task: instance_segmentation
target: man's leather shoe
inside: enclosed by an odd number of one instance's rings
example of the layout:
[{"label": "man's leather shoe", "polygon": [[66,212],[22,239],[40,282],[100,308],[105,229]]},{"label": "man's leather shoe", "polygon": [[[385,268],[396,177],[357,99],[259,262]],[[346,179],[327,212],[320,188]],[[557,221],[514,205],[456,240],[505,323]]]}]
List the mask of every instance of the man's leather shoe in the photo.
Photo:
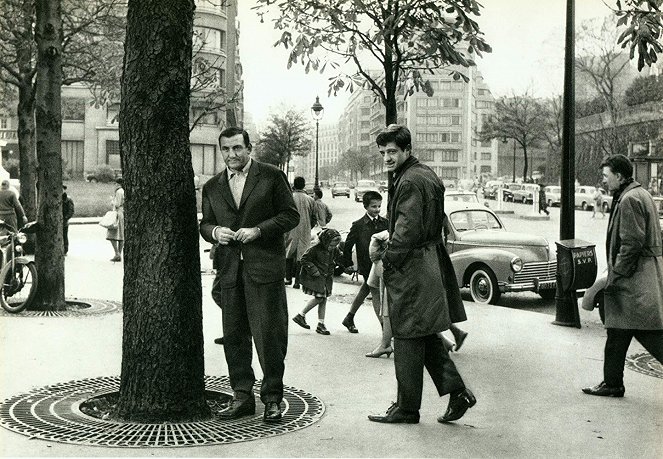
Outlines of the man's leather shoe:
[{"label": "man's leather shoe", "polygon": [[464,415],[467,410],[476,404],[476,398],[469,389],[465,388],[463,390],[451,395],[447,409],[444,415],[438,418],[438,422],[444,423],[454,421],[459,419]]},{"label": "man's leather shoe", "polygon": [[347,316],[342,320],[342,325],[346,327],[350,333],[358,333],[358,330],[355,325],[353,319]]},{"label": "man's leather shoe", "polygon": [[619,386],[616,387],[612,386],[608,386],[605,382],[601,382],[601,383],[595,386],[591,387],[587,387],[582,389],[583,392],[590,395],[600,396],[623,397],[625,392],[625,386]]},{"label": "man's leather shoe", "polygon": [[409,412],[403,411],[398,407],[397,403],[393,403],[387,411],[385,415],[369,415],[368,418],[370,421],[382,423],[398,423],[415,424],[419,422],[419,411]]},{"label": "man's leather shoe", "polygon": [[224,345],[224,338],[223,336],[215,339],[214,338],[214,343],[220,345]]},{"label": "man's leather shoe", "polygon": [[220,419],[236,419],[241,417],[255,414],[255,409],[256,407],[255,400],[252,396],[251,398],[244,400],[238,400],[234,398],[226,409],[218,412],[217,415]]},{"label": "man's leather shoe", "polygon": [[267,402],[265,405],[265,409],[263,419],[266,422],[277,422],[281,420],[282,416],[282,411],[279,403],[273,402]]}]

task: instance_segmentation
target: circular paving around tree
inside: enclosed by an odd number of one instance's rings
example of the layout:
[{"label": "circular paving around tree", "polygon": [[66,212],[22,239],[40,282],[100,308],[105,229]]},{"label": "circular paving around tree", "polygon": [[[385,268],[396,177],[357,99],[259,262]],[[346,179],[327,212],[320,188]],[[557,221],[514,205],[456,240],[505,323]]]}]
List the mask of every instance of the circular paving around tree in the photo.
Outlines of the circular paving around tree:
[{"label": "circular paving around tree", "polygon": [[101,315],[114,313],[122,310],[122,303],[118,301],[101,299],[79,298],[66,299],[67,309],[63,311],[39,311],[27,310],[17,313],[9,313],[0,307],[0,316],[11,317],[75,317],[95,315]]},{"label": "circular paving around tree", "polygon": [[[100,419],[86,415],[80,409],[80,405],[92,398],[119,391],[120,377],[99,377],[51,385],[9,398],[0,405],[0,425],[17,433],[38,439],[89,446],[120,447],[178,447],[212,445],[246,441],[279,435],[304,428],[316,422],[322,417],[325,407],[321,400],[310,394],[292,387],[284,386],[283,417],[282,422],[266,424],[262,419],[264,408],[259,399],[259,383],[254,390],[257,397],[256,414],[235,420],[222,420],[216,417],[209,420],[181,423],[161,423],[155,424],[127,423]],[[227,377],[206,376],[205,383],[207,392],[219,397],[229,397],[232,392]]]},{"label": "circular paving around tree", "polygon": [[636,354],[627,357],[626,362],[626,367],[634,371],[642,373],[651,376],[663,379],[663,365],[659,362],[649,353],[642,353]]}]

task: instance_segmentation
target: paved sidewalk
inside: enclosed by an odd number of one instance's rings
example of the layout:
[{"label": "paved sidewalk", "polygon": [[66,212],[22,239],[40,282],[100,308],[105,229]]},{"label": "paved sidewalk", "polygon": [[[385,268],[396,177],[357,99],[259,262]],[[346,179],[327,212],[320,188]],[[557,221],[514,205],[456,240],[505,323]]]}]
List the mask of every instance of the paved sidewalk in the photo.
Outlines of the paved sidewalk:
[{"label": "paved sidewalk", "polygon": [[[444,426],[435,420],[446,408],[447,398],[439,399],[429,377],[425,377],[424,400],[419,425],[385,425],[368,422],[367,414],[383,412],[395,398],[394,358],[370,359],[363,357],[379,340],[379,326],[368,301],[355,317],[360,334],[350,334],[340,323],[359,284],[337,283],[327,314],[326,324],[332,335],[325,337],[291,323],[285,383],[313,394],[324,402],[327,410],[319,422],[297,432],[248,442],[208,447],[133,449],[76,446],[34,439],[0,428],[0,451],[3,456],[79,456],[304,457],[618,457],[661,458],[663,454],[663,380],[625,369],[626,397],[622,399],[592,397],[582,394],[579,388],[601,381],[604,334],[596,313],[582,312],[583,329],[552,326],[553,316],[467,302],[468,321],[461,326],[470,333],[461,352],[452,355],[468,386],[473,390],[479,402],[458,422]],[[0,345],[3,350],[0,390],[2,399],[46,385],[86,378],[119,375],[121,359],[122,314],[76,318],[0,317]],[[67,259],[67,296],[121,299],[122,265],[109,263],[104,256],[72,253]],[[213,276],[203,275],[206,374],[227,375],[222,346],[212,344],[221,331],[221,313],[209,296]],[[301,291],[287,288],[291,316],[300,310],[307,298]],[[635,341],[628,355],[644,350]],[[306,319],[314,325],[317,312],[313,310]]]}]

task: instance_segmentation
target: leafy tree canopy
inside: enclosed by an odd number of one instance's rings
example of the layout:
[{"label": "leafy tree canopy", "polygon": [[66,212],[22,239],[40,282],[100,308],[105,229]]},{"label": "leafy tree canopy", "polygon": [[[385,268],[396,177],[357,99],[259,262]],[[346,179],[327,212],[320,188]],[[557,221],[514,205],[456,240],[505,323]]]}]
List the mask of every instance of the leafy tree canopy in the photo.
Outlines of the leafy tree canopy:
[{"label": "leafy tree canopy", "polygon": [[[396,122],[396,90],[399,83],[406,83],[406,95],[421,89],[431,96],[433,91],[425,75],[435,69],[452,65],[467,67],[473,64],[472,55],[491,51],[472,16],[479,16],[481,5],[475,0],[441,0],[435,1],[409,0],[293,0],[285,2],[278,0],[258,0],[258,5],[253,8],[262,16],[268,13],[278,13],[273,26],[283,33],[274,46],[283,46],[290,51],[287,67],[301,62],[307,72],[313,70],[324,72],[329,64],[336,74],[330,78],[329,93],[337,94],[343,87],[352,92],[356,86],[372,89],[386,108],[386,124]],[[453,68],[450,72],[456,79],[469,79],[458,70]],[[376,67],[380,72],[372,72]]]},{"label": "leafy tree canopy", "polygon": [[657,61],[657,55],[663,52],[663,46],[661,42],[661,36],[663,29],[663,14],[661,10],[663,0],[617,0],[615,13],[619,18],[616,26],[622,27],[622,32],[618,39],[618,43],[624,48],[629,47],[631,60],[638,52],[638,70],[642,69],[645,65],[650,66]]},{"label": "leafy tree canopy", "polygon": [[663,101],[663,77],[658,77],[651,75],[653,76],[641,77],[637,77],[627,89],[625,93],[625,100],[627,105],[631,106],[654,101]]},{"label": "leafy tree canopy", "polygon": [[311,140],[310,123],[302,113],[293,109],[287,109],[284,113],[276,114],[271,114],[266,129],[260,134],[257,146],[257,156],[259,160],[270,163],[282,168],[288,163],[293,155],[303,156],[307,155],[311,147]]}]

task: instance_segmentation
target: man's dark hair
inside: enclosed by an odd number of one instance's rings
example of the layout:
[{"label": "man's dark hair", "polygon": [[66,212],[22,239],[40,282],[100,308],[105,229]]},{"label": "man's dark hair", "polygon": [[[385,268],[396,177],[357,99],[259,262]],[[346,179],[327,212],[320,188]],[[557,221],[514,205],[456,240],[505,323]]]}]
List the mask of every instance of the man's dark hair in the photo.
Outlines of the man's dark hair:
[{"label": "man's dark hair", "polygon": [[378,192],[374,191],[368,191],[364,193],[363,198],[363,202],[364,208],[368,208],[372,201],[382,201],[382,197]]},{"label": "man's dark hair", "polygon": [[293,185],[294,189],[299,190],[303,190],[305,186],[305,181],[304,177],[299,176],[294,178]]},{"label": "man's dark hair", "polygon": [[323,196],[323,193],[321,189],[317,188],[314,188],[314,193],[315,197],[319,198],[320,200]]},{"label": "man's dark hair", "polygon": [[624,179],[630,179],[633,174],[633,166],[630,160],[624,155],[620,154],[615,154],[617,155],[612,155],[605,158],[601,165],[601,168],[608,167],[615,174],[620,173]]},{"label": "man's dark hair", "polygon": [[379,133],[376,138],[376,142],[378,146],[384,146],[393,141],[401,150],[411,150],[411,134],[408,128],[404,126],[396,124],[390,124]]},{"label": "man's dark hair", "polygon": [[223,130],[220,134],[218,140],[219,145],[222,137],[229,138],[241,134],[243,137],[245,147],[249,147],[251,146],[248,132],[242,128],[236,127],[230,127]]}]

